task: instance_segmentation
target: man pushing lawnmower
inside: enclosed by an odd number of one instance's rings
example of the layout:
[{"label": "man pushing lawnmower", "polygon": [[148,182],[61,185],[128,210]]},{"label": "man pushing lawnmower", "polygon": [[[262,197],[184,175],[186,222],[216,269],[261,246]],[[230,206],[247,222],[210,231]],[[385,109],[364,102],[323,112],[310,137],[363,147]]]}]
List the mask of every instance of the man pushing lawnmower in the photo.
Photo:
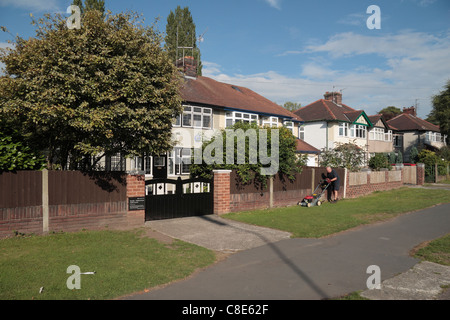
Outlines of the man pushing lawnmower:
[{"label": "man pushing lawnmower", "polygon": [[[309,207],[314,206],[321,206],[321,197],[328,189],[327,198],[329,202],[334,203],[338,201],[338,195],[339,187],[340,183],[338,173],[330,167],[326,167],[327,174],[322,173],[322,179],[316,188],[311,196],[306,196],[303,200],[298,202],[298,205]],[[334,200],[331,199],[332,195],[334,196]]]},{"label": "man pushing lawnmower", "polygon": [[[327,174],[327,180],[326,180],[330,185],[328,195],[328,201],[331,202],[337,202],[338,200],[338,192],[340,188],[340,180],[338,175],[336,171],[330,167],[329,166],[326,168]],[[332,197],[333,195],[334,199],[333,201]]]}]

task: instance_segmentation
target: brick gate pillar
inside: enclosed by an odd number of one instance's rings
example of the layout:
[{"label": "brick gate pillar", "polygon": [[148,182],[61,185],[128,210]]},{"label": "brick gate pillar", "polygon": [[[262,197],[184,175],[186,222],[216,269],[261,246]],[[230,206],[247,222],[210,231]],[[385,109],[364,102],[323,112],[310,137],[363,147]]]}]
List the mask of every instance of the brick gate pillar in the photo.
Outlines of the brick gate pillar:
[{"label": "brick gate pillar", "polygon": [[424,185],[425,181],[425,164],[421,163],[420,163],[416,165],[416,169],[417,185]]},{"label": "brick gate pillar", "polygon": [[213,205],[214,214],[218,215],[225,214],[230,212],[230,178],[231,170],[213,170],[213,195],[214,207]]},{"label": "brick gate pillar", "polygon": [[[140,209],[139,207],[142,203],[142,199],[145,203],[145,175],[132,175],[128,174],[126,179],[127,187],[127,217],[128,225],[133,226],[142,226],[145,222],[145,209]],[[131,204],[138,206],[130,208],[130,199],[132,200]]]}]

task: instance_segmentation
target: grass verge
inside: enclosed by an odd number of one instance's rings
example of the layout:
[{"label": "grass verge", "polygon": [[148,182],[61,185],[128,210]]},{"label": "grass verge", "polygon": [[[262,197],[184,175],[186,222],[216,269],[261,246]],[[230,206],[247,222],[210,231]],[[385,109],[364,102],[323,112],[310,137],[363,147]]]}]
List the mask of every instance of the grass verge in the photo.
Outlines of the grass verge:
[{"label": "grass verge", "polygon": [[362,225],[390,219],[400,214],[426,208],[435,205],[450,202],[450,190],[434,190],[404,187],[395,190],[380,192],[375,192],[367,196],[355,199],[342,200],[334,204],[326,203],[319,207],[313,207],[309,208],[298,206],[232,213],[224,215],[225,218],[281,230],[292,233],[292,237],[318,238]]},{"label": "grass verge", "polygon": [[424,244],[414,250],[413,251],[413,256],[419,259],[444,265],[450,266],[450,233],[445,236],[440,238]]},{"label": "grass verge", "polygon": [[[60,233],[43,236],[16,237],[0,240],[0,300],[12,299],[17,300],[40,299],[62,300],[69,299],[109,299],[150,288],[184,278],[199,268],[205,267],[215,261],[215,253],[207,249],[180,241],[166,244],[144,236],[138,231],[89,231],[74,233]],[[67,289],[66,280],[73,274],[67,274],[67,268],[71,265],[78,265],[83,273],[95,271],[96,275],[81,275],[81,289]],[[43,291],[39,293],[41,286]]]}]

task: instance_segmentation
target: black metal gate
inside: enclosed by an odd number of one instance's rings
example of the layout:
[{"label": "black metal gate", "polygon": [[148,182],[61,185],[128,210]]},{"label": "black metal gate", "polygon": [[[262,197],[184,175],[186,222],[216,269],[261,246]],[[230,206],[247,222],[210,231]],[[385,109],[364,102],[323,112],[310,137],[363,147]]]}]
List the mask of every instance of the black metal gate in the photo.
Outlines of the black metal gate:
[{"label": "black metal gate", "polygon": [[147,221],[206,215],[213,213],[213,185],[212,180],[200,178],[184,180],[178,178],[177,180],[171,179],[155,179],[146,181],[145,214],[145,220]]}]

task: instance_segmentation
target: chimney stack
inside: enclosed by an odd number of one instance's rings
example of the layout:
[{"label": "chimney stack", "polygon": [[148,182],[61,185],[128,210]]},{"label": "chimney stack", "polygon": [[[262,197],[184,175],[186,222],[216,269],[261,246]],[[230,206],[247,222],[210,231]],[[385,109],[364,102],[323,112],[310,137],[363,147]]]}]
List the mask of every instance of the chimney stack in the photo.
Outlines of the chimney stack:
[{"label": "chimney stack", "polygon": [[183,58],[181,58],[176,61],[176,66],[180,71],[184,73],[185,76],[197,78],[197,63],[194,57],[190,56],[186,56]]},{"label": "chimney stack", "polygon": [[330,101],[331,101],[340,106],[342,105],[342,93],[338,92],[326,92],[324,95],[324,99]]},{"label": "chimney stack", "polygon": [[408,114],[412,115],[416,117],[417,116],[416,109],[414,106],[409,107],[411,108],[403,108],[403,112],[404,114]]}]

